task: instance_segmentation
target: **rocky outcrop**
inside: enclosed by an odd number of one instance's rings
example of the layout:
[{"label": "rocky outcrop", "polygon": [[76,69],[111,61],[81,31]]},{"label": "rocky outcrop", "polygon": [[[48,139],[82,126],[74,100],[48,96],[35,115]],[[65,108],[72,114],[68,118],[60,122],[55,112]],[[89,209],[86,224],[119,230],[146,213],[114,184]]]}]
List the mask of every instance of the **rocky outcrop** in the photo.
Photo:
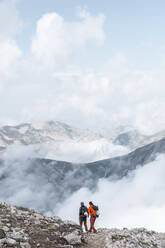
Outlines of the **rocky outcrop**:
[{"label": "rocky outcrop", "polygon": [[47,217],[32,210],[26,208],[20,207],[11,206],[5,203],[0,203],[0,248],[7,248],[11,247],[18,248],[79,248],[77,247],[86,248],[155,248],[161,248],[165,247],[165,236],[162,232],[161,234],[153,231],[149,231],[143,228],[132,229],[130,230],[126,228],[122,229],[98,229],[98,233],[83,233],[80,227],[75,223],[68,221],[63,221],[59,218],[55,216]]},{"label": "rocky outcrop", "polygon": [[39,247],[44,248],[55,248],[53,247],[62,248],[67,248],[80,247],[84,242],[83,234],[81,229],[77,224],[70,222],[63,221],[57,217],[47,217],[34,211],[35,210],[30,210],[26,208],[20,207],[14,207],[7,204],[2,204],[1,202],[0,207],[0,247],[6,247],[29,248],[35,248]]}]

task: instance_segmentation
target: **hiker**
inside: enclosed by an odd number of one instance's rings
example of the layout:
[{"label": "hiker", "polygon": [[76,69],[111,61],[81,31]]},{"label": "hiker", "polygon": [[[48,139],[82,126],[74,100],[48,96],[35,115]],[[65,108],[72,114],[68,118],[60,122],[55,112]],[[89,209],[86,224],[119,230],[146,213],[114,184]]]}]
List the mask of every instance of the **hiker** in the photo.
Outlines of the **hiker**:
[{"label": "hiker", "polygon": [[92,232],[92,229],[95,234],[97,231],[94,226],[95,221],[97,216],[96,215],[96,210],[94,210],[94,205],[90,200],[89,204],[88,213],[90,216],[90,227],[89,232]]},{"label": "hiker", "polygon": [[80,204],[81,206],[79,210],[79,220],[81,228],[82,228],[82,224],[84,223],[84,225],[86,232],[88,231],[87,224],[87,217],[89,217],[88,210],[88,209],[84,204],[84,202],[81,202]]}]

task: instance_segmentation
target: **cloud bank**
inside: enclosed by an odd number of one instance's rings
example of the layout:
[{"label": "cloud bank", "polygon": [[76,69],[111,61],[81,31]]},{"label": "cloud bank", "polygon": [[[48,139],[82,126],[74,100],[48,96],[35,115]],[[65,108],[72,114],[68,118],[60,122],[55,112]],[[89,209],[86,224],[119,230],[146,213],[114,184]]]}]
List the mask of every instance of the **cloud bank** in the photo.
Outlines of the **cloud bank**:
[{"label": "cloud bank", "polygon": [[[91,44],[97,56],[98,49],[104,49],[104,44],[106,44],[106,34],[104,29],[104,25],[107,17],[100,13],[95,15],[83,9],[79,9],[78,15],[74,21],[69,21],[59,14],[54,12],[43,14],[36,23],[35,32],[30,38],[29,49],[25,51],[19,46],[18,37],[21,39],[22,31],[26,26],[20,18],[17,8],[18,1],[9,1],[5,0],[0,3],[2,15],[0,15],[2,25],[0,27],[0,103],[1,107],[0,112],[0,119],[1,123],[41,121],[56,119],[77,126],[93,128],[98,128],[115,126],[123,124],[126,125],[132,125],[139,129],[144,133],[150,134],[158,131],[164,129],[165,118],[163,113],[165,109],[164,98],[164,81],[165,75],[163,67],[151,68],[151,70],[140,69],[131,66],[131,61],[127,61],[127,56],[123,55],[122,51],[118,51],[106,61],[96,70],[94,61],[91,67],[86,65],[87,60],[92,57],[91,48]],[[97,63],[99,65],[99,54]]]},{"label": "cloud bank", "polygon": [[[164,194],[165,184],[164,177],[165,169],[164,165],[165,159],[165,155],[157,156],[157,160],[133,171],[129,176],[117,181],[112,181],[101,179],[95,189],[87,190],[89,189],[83,188],[73,194],[69,194],[66,200],[61,203],[63,204],[57,204],[56,200],[57,188],[55,188],[48,175],[51,173],[51,167],[47,168],[47,173],[42,174],[42,169],[40,170],[38,166],[42,166],[40,165],[32,167],[29,158],[36,158],[36,152],[33,146],[24,147],[18,145],[9,147],[4,159],[5,159],[5,165],[1,165],[0,176],[0,185],[2,190],[0,192],[0,200],[16,205],[20,205],[36,209],[40,211],[44,211],[46,215],[57,215],[65,219],[69,219],[78,222],[78,213],[80,202],[83,201],[87,204],[91,199],[94,203],[99,205],[101,215],[97,221],[97,227],[143,227],[160,231],[164,231],[165,226],[163,218],[165,209],[165,199]],[[75,182],[72,182],[74,186],[77,180],[75,177]],[[67,180],[69,180],[69,175],[68,173]],[[42,151],[40,155],[42,156]]]},{"label": "cloud bank", "polygon": [[164,178],[164,166],[165,156],[161,155],[157,160],[142,167],[133,172],[130,176],[119,181],[113,182],[106,180],[100,180],[98,187],[98,191],[94,193],[84,188],[74,194],[61,205],[59,205],[57,210],[53,211],[65,219],[71,218],[70,219],[78,222],[78,210],[81,201],[84,201],[88,206],[88,202],[92,200],[95,204],[99,205],[101,215],[97,220],[97,227],[108,227],[106,228],[119,227],[121,228],[126,227],[130,228],[137,227],[144,227],[159,231],[164,231],[165,225],[163,218],[165,209],[165,202],[164,191],[165,187]]},{"label": "cloud bank", "polygon": [[102,140],[97,140],[89,142],[66,142],[61,142],[57,143],[52,149],[49,145],[47,146],[40,147],[40,151],[44,151],[42,153],[42,157],[61,161],[68,161],[74,163],[84,163],[93,162],[98,160],[102,160],[108,158],[119,156],[126,154],[129,152],[129,148],[123,147],[124,146],[115,145],[112,143],[104,139],[100,139]]},{"label": "cloud bank", "polygon": [[80,16],[81,20],[77,22],[66,22],[63,17],[56,13],[50,13],[43,15],[37,23],[36,33],[34,37],[33,37],[31,49],[34,56],[36,58],[45,65],[52,67],[56,66],[58,69],[61,64],[63,66],[68,60],[72,56],[78,53],[81,57],[81,50],[86,44],[89,40],[93,40],[99,43],[104,43],[105,35],[103,30],[104,20],[104,15],[92,16],[87,12],[80,12]]}]

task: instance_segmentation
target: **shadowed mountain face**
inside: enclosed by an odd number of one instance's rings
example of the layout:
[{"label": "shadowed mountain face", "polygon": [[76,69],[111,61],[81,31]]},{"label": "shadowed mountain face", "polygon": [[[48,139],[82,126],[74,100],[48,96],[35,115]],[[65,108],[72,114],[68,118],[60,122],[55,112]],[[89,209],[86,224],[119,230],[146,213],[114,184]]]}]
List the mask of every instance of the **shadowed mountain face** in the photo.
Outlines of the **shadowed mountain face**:
[{"label": "shadowed mountain face", "polygon": [[0,196],[0,201],[8,201],[12,202],[16,199],[20,199],[22,200],[21,204],[39,209],[41,211],[48,211],[58,203],[69,197],[71,194],[84,187],[97,189],[96,185],[97,185],[99,179],[104,178],[111,180],[118,180],[128,175],[128,173],[134,170],[139,166],[142,166],[154,160],[158,153],[165,153],[165,138],[161,140],[137,149],[127,155],[85,164],[74,164],[66,162],[43,159],[32,159],[17,161],[0,161],[0,185],[1,189]]},{"label": "shadowed mountain face", "polygon": [[113,141],[113,142],[115,145],[119,145],[123,146],[128,147],[132,150],[130,151],[137,149],[135,148],[141,147],[145,145],[150,144],[154,142],[158,141],[164,138],[165,136],[165,132],[164,130],[153,135],[148,136],[146,135],[141,134],[138,130],[134,129],[135,130],[129,130],[131,131],[119,133],[119,135],[117,135]]},{"label": "shadowed mountain face", "polygon": [[[154,142],[158,140],[154,140],[150,142],[148,142],[148,137],[139,133],[137,130],[132,130],[127,132],[121,133],[114,139],[113,143],[117,145],[127,146],[133,149],[134,149],[143,145]],[[163,135],[162,139],[164,137]]]}]

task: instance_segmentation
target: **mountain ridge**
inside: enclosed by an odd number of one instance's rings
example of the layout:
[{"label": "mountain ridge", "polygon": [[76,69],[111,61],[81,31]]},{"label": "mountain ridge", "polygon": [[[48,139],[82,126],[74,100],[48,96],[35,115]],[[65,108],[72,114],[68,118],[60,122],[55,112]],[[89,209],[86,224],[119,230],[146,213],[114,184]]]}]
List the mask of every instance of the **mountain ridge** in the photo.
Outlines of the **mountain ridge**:
[{"label": "mountain ridge", "polygon": [[38,192],[43,192],[48,201],[36,202],[34,199],[31,203],[31,197],[27,202],[27,206],[35,205],[35,208],[43,212],[52,211],[56,204],[65,200],[72,194],[84,187],[89,189],[93,188],[97,191],[97,184],[100,179],[106,179],[110,181],[115,181],[126,177],[136,169],[141,166],[141,167],[155,160],[158,154],[165,154],[165,138],[161,140],[137,149],[129,154],[121,156],[89,163],[76,164],[63,161],[58,161],[49,159],[35,158],[31,158],[13,161],[13,160],[6,161],[0,160],[1,173],[0,174],[0,187],[4,189],[4,191],[0,192],[0,199],[6,199],[4,195],[5,193],[5,189],[7,189],[7,199],[11,199],[15,193],[15,188],[10,186],[13,179],[17,179],[20,190],[23,188],[28,188],[34,196],[38,196]]},{"label": "mountain ridge", "polygon": [[87,129],[81,129],[72,127],[64,123],[56,121],[50,121],[45,123],[39,124],[25,123],[14,126],[8,125],[0,127],[0,145],[3,146],[9,145],[14,143],[15,142],[19,142],[24,145],[35,144],[45,142],[45,143],[54,141],[58,142],[59,141],[66,141],[67,139],[76,140],[81,140],[85,141],[99,139],[103,138],[102,134],[98,134]]},{"label": "mountain ridge", "polygon": [[23,123],[16,125],[6,125],[0,127],[0,146],[3,147],[14,143],[19,142],[24,145],[35,144],[44,142],[47,143],[55,141],[58,142],[70,140],[74,140],[79,142],[80,140],[84,142],[102,139],[105,139],[111,141],[115,144],[129,147],[132,149],[136,149],[136,148],[159,140],[165,137],[165,130],[163,130],[151,135],[145,135],[141,134],[138,130],[131,128],[133,127],[125,128],[120,128],[114,131],[114,134],[111,130],[111,135],[108,135],[108,131],[106,132],[102,132],[92,131],[88,129],[73,127],[65,123],[57,121],[47,121],[49,122],[37,123],[39,124],[33,123]]}]

